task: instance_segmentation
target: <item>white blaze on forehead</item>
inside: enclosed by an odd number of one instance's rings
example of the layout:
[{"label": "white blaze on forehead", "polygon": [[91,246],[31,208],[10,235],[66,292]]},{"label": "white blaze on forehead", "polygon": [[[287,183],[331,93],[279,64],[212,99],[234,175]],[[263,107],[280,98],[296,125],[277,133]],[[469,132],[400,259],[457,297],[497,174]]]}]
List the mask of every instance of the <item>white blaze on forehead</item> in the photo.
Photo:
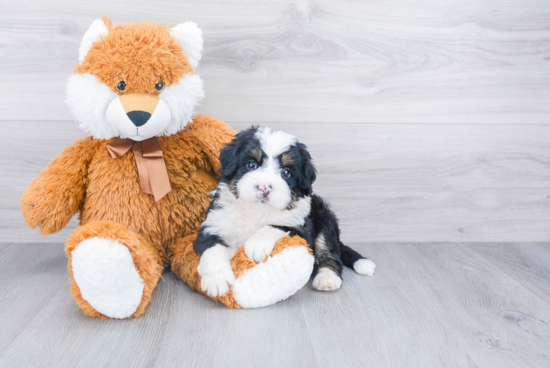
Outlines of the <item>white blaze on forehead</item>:
[{"label": "white blaze on forehead", "polygon": [[268,157],[276,157],[288,150],[292,146],[296,144],[297,140],[295,137],[287,133],[280,131],[267,127],[260,127],[255,134],[255,136],[260,142],[261,147]]}]

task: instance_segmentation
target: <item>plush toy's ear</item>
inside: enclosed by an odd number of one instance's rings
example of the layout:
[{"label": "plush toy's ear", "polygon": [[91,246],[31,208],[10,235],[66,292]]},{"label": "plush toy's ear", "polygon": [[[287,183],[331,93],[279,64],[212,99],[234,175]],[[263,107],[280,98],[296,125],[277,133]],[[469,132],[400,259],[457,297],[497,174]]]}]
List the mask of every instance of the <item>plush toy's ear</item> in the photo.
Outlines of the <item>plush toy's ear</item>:
[{"label": "plush toy's ear", "polygon": [[181,23],[171,28],[171,33],[178,41],[183,48],[183,52],[188,58],[192,67],[196,69],[202,56],[203,44],[202,30],[193,22],[189,21],[184,23]]},{"label": "plush toy's ear", "polygon": [[108,33],[108,27],[111,23],[110,19],[105,16],[102,17],[104,18],[95,20],[84,34],[79,50],[79,62],[82,63],[90,49],[93,43]]}]

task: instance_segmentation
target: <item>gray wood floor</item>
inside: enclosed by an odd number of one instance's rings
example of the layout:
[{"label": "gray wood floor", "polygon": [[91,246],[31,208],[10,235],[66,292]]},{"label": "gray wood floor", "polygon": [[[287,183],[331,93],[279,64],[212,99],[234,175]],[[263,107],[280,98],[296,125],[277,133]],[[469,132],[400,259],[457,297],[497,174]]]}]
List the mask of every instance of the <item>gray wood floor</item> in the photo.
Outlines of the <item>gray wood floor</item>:
[{"label": "gray wood floor", "polygon": [[102,320],[86,317],[77,308],[70,295],[65,256],[62,244],[27,244],[5,243],[0,245],[0,367],[259,367],[550,367],[550,243],[376,243],[353,246],[378,262],[377,274],[371,278],[359,276],[346,269],[343,288],[334,293],[313,292],[308,286],[288,300],[266,308],[254,310],[230,310],[191,290],[169,271],[165,272],[144,317],[130,320]]}]

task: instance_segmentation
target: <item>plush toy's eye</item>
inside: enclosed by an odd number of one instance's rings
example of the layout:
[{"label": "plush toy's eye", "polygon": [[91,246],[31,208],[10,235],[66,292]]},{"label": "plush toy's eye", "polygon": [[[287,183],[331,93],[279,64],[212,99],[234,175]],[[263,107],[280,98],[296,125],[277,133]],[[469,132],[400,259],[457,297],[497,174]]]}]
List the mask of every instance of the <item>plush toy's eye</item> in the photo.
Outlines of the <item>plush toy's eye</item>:
[{"label": "plush toy's eye", "polygon": [[291,177],[291,173],[289,169],[287,168],[286,168],[282,170],[281,175],[284,179],[287,179]]},{"label": "plush toy's eye", "polygon": [[246,167],[248,170],[255,170],[258,166],[257,162],[253,160],[249,160],[251,161],[247,162]]},{"label": "plush toy's eye", "polygon": [[164,84],[160,79],[157,83],[156,81],[155,87],[157,91],[162,91],[164,88]]},{"label": "plush toy's eye", "polygon": [[126,88],[126,83],[124,81],[120,81],[117,85],[116,88],[119,92],[123,92]]}]

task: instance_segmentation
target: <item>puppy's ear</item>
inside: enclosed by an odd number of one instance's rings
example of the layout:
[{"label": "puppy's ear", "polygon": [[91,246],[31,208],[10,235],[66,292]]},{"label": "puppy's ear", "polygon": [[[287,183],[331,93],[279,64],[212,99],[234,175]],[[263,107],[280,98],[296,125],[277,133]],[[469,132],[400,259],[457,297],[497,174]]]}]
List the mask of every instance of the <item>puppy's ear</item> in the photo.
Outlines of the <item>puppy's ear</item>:
[{"label": "puppy's ear", "polygon": [[232,177],[235,173],[237,169],[238,158],[237,157],[238,145],[238,141],[235,137],[232,142],[228,143],[220,152],[220,162],[221,166],[219,172],[222,178],[227,178]]},{"label": "puppy's ear", "polygon": [[222,178],[231,178],[237,172],[240,157],[243,149],[247,146],[247,142],[250,142],[254,137],[257,130],[256,125],[246,130],[237,133],[233,140],[223,148],[220,154],[220,161],[221,165],[220,172]]},{"label": "puppy's ear", "polygon": [[303,194],[308,196],[312,194],[312,185],[316,179],[316,170],[314,166],[310,155],[305,145],[301,143],[297,143],[297,148],[299,149],[301,157],[301,177],[298,184]]}]

